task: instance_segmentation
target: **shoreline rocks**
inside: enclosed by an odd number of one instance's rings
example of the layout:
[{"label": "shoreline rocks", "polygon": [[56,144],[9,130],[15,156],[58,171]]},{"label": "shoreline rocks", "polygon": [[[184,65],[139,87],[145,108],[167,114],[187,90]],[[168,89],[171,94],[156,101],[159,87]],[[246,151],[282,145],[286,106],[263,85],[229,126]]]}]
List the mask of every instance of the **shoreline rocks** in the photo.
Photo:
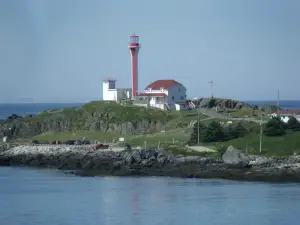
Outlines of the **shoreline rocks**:
[{"label": "shoreline rocks", "polygon": [[223,159],[211,157],[189,156],[175,156],[161,150],[144,149],[116,152],[112,151],[79,149],[68,146],[40,146],[10,145],[6,144],[5,148],[0,145],[0,165],[5,166],[17,166],[48,167],[71,171],[76,175],[85,176],[164,176],[194,178],[217,178],[238,180],[259,181],[287,181],[300,182],[300,157],[295,156],[278,158],[269,158],[257,156],[245,156],[236,149],[232,147],[223,155]]}]

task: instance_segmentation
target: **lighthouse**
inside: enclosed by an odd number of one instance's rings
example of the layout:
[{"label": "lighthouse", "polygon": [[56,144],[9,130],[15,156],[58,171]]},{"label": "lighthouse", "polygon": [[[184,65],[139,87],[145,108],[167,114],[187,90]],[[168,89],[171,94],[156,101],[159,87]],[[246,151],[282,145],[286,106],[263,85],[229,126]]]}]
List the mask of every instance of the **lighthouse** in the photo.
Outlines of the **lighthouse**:
[{"label": "lighthouse", "polygon": [[131,55],[131,61],[132,85],[132,97],[133,97],[137,96],[138,90],[138,56],[139,48],[141,47],[139,43],[139,37],[134,34],[131,37],[130,35],[130,39],[128,47],[130,51]]}]

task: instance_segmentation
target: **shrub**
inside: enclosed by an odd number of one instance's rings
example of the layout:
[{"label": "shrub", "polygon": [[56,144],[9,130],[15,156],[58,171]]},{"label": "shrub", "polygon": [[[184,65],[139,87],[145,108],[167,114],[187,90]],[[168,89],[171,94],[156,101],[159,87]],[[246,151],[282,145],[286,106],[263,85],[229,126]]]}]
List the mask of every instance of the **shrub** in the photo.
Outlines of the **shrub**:
[{"label": "shrub", "polygon": [[289,129],[293,131],[300,131],[300,122],[294,117],[292,117],[288,120],[287,125],[287,129]]},{"label": "shrub", "polygon": [[267,136],[281,136],[285,134],[286,125],[279,117],[275,117],[271,119],[265,124],[264,130],[264,134]]},{"label": "shrub", "polygon": [[247,131],[245,127],[240,123],[236,123],[238,124],[232,124],[227,127],[224,127],[223,132],[224,132],[225,140],[231,140],[236,138],[243,137],[246,135]]},{"label": "shrub", "polygon": [[219,122],[213,121],[207,126],[207,127],[205,131],[203,136],[202,137],[202,141],[205,142],[214,142],[224,140],[224,133],[222,127]]},{"label": "shrub", "polygon": [[206,131],[206,127],[207,128],[204,124],[200,123],[199,124],[199,131],[198,128],[198,123],[197,121],[194,125],[193,129],[189,143],[190,144],[194,144],[198,143],[198,131],[199,133],[199,137],[200,141],[202,141],[202,137]]},{"label": "shrub", "polygon": [[207,126],[206,126],[200,123],[199,126],[199,131],[198,128],[198,123],[195,123],[189,144],[194,144],[198,142],[198,131],[199,133],[199,141],[204,142],[213,142],[220,141],[224,140],[224,133],[222,128],[219,122],[213,121]]}]

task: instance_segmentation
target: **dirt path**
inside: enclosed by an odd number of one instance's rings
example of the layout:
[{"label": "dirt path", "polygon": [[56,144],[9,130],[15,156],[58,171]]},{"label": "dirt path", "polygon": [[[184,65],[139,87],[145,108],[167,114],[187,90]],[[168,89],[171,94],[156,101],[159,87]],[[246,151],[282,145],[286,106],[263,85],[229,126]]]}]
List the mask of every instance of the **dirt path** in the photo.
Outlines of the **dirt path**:
[{"label": "dirt path", "polygon": [[217,152],[216,150],[202,146],[185,146],[186,148],[199,152]]}]

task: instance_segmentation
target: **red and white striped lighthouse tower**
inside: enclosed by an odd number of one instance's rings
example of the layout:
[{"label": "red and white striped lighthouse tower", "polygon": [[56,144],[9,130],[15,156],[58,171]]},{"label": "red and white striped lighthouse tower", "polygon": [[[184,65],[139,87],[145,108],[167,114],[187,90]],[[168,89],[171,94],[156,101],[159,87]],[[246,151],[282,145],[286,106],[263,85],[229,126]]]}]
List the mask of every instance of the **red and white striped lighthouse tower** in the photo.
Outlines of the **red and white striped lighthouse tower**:
[{"label": "red and white striped lighthouse tower", "polygon": [[139,43],[139,37],[134,34],[131,36],[130,37],[130,41],[128,47],[130,51],[131,55],[132,69],[132,97],[133,97],[137,96],[138,90],[138,56],[139,48],[141,47]]}]

